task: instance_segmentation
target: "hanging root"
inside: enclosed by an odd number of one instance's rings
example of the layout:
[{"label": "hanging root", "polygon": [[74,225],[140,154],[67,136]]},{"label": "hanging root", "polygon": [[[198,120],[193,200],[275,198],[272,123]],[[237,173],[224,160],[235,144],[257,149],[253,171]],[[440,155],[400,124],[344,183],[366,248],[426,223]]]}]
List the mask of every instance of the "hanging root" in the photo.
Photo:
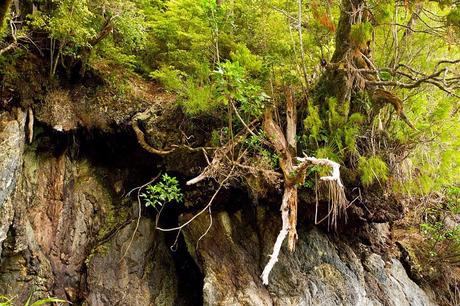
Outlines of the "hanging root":
[{"label": "hanging root", "polygon": [[320,159],[313,157],[309,157],[307,156],[303,158],[297,157],[297,161],[301,162],[301,164],[296,168],[301,169],[305,169],[309,162],[316,165],[328,166],[332,168],[332,172],[330,176],[321,177],[320,180],[327,181],[333,181],[337,183],[337,185],[343,189],[343,185],[340,178],[340,165],[337,163],[326,158],[322,158]]},{"label": "hanging root", "polygon": [[31,107],[29,107],[28,112],[28,126],[27,130],[28,136],[27,136],[29,145],[31,142],[32,144],[33,138],[34,129],[33,131],[34,124],[34,116],[33,111]]},{"label": "hanging root", "polygon": [[331,204],[330,213],[330,223],[334,229],[337,227],[338,218],[343,214],[346,219],[346,209],[348,206],[348,201],[345,195],[343,186],[340,186],[336,183],[332,181],[328,181],[329,189],[329,200]]}]

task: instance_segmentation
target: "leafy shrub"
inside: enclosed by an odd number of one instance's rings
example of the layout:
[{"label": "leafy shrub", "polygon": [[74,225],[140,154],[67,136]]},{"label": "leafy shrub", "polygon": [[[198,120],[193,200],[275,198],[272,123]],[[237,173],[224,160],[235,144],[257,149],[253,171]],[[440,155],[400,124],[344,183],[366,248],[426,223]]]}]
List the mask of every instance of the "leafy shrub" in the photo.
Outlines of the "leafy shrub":
[{"label": "leafy shrub", "polygon": [[140,196],[144,199],[146,207],[152,206],[153,208],[157,208],[174,201],[177,202],[181,202],[183,199],[183,195],[178,182],[177,178],[170,176],[166,174],[162,174],[161,181],[153,185],[151,184],[148,185],[145,190]]},{"label": "leafy shrub", "polygon": [[243,44],[239,44],[235,51],[230,51],[230,57],[233,62],[237,62],[247,70],[250,75],[255,75],[261,72],[263,66],[263,62],[260,56],[252,54],[250,50]]},{"label": "leafy shrub", "polygon": [[194,83],[193,80],[189,80],[186,85],[185,92],[181,100],[181,104],[184,108],[185,113],[189,116],[194,116],[202,114],[208,114],[218,108],[219,104],[214,98],[213,87],[207,84],[201,85]]},{"label": "leafy shrub", "polygon": [[158,70],[151,72],[150,75],[152,78],[156,80],[163,85],[166,90],[177,93],[184,89],[184,84],[183,79],[186,75],[181,71],[176,69],[172,66],[165,66]]}]

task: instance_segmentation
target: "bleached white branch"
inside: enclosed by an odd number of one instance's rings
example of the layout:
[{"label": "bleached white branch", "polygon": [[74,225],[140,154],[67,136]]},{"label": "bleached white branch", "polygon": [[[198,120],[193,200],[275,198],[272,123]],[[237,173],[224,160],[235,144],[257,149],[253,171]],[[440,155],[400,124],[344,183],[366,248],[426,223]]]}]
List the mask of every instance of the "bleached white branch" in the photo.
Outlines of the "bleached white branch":
[{"label": "bleached white branch", "polygon": [[289,231],[289,213],[288,200],[290,196],[291,189],[285,190],[281,207],[282,223],[282,228],[278,235],[275,243],[273,248],[273,252],[270,256],[270,260],[266,265],[262,273],[261,277],[264,285],[268,285],[269,281],[269,275],[273,267],[278,260],[279,253],[281,249],[283,241],[284,241]]},{"label": "bleached white branch", "polygon": [[201,174],[194,178],[189,180],[189,181],[186,182],[186,184],[187,186],[196,184],[201,181],[207,178],[207,176],[203,173],[201,173]]},{"label": "bleached white branch", "polygon": [[311,162],[313,164],[319,165],[328,166],[332,168],[332,172],[330,176],[321,177],[320,180],[329,181],[336,181],[339,186],[343,188],[343,185],[340,178],[340,164],[337,163],[326,158],[321,158],[309,157],[307,156],[303,158],[297,156],[297,160],[302,164],[297,167],[300,168],[307,162]]},{"label": "bleached white branch", "polygon": [[[290,227],[289,218],[289,203],[288,201],[292,195],[292,192],[297,192],[296,189],[288,188],[284,192],[281,208],[282,222],[282,227],[278,235],[273,248],[273,252],[270,256],[270,260],[266,265],[262,273],[261,277],[264,285],[268,285],[269,281],[269,274],[278,260],[278,258],[282,245],[282,244],[289,232]],[[296,172],[298,176],[306,169],[309,164],[328,166],[332,168],[332,172],[330,176],[321,177],[320,179],[324,181],[334,181],[343,193],[343,185],[340,178],[340,165],[336,162],[330,160],[326,158],[318,158],[305,156],[304,158],[296,157],[297,161],[301,163],[295,167]]]}]

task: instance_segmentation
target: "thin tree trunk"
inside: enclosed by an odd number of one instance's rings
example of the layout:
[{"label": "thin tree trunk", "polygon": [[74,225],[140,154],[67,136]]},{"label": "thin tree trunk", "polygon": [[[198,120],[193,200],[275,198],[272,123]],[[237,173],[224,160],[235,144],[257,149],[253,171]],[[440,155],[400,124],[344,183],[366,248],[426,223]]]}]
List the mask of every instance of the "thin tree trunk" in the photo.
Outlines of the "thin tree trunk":
[{"label": "thin tree trunk", "polygon": [[299,43],[301,58],[301,66],[304,79],[305,83],[305,86],[308,86],[308,80],[306,68],[305,63],[305,55],[303,46],[302,25],[302,0],[298,0],[298,24],[297,28],[298,28],[299,39]]}]

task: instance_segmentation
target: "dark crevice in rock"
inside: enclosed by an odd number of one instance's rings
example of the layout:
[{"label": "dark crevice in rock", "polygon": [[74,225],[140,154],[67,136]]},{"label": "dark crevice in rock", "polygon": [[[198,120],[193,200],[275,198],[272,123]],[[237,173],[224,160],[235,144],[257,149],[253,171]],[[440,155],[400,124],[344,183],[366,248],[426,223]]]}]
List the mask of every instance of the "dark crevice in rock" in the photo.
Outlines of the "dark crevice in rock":
[{"label": "dark crevice in rock", "polygon": [[[186,306],[203,305],[203,283],[204,276],[188,251],[182,234],[180,234],[177,245],[174,251],[170,251],[175,265],[178,284],[178,296],[176,301],[176,305],[181,306]],[[170,246],[169,241],[172,239],[167,239],[167,245]]]},{"label": "dark crevice in rock", "polygon": [[[179,306],[184,306],[203,305],[203,282],[204,276],[193,258],[194,254],[190,254],[184,239],[183,234],[176,231],[171,232],[166,232],[164,236],[165,243],[168,248],[175,266],[177,282],[177,297],[175,304]],[[184,208],[175,203],[173,203],[165,206],[159,220],[159,226],[166,228],[178,227],[180,215]]]}]

